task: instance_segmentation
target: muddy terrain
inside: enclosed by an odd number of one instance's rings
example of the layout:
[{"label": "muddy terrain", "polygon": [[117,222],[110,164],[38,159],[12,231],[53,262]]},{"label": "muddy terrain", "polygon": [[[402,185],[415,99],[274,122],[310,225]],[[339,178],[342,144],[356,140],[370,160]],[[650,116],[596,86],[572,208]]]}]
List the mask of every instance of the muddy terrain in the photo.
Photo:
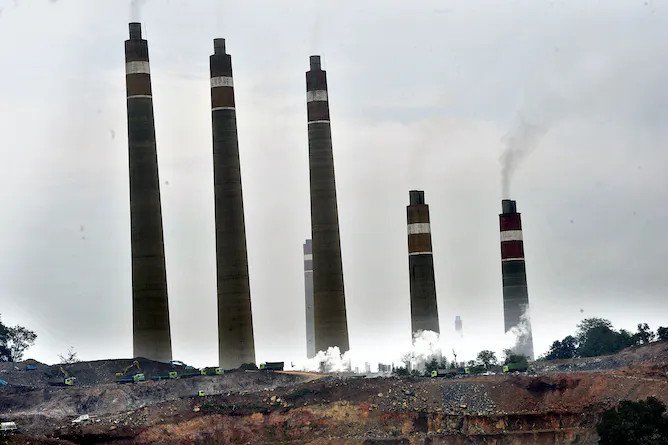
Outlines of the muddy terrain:
[{"label": "muddy terrain", "polygon": [[[482,444],[507,445],[540,444],[597,444],[595,425],[602,411],[625,399],[636,400],[652,395],[668,403],[668,341],[626,350],[613,356],[536,363],[536,375],[520,374],[443,378],[342,376],[310,373],[236,371],[220,376],[204,376],[121,385],[114,382],[114,372],[132,362],[120,360],[79,363],[66,367],[66,372],[78,378],[74,387],[55,386],[63,374],[59,368],[40,365],[36,371],[25,371],[22,364],[0,364],[0,378],[11,383],[0,388],[0,420],[17,422],[19,433],[2,438],[15,444],[89,444],[96,443],[129,444],[336,444]],[[146,374],[168,372],[169,365],[141,361]],[[84,413],[91,417],[81,422],[71,422]]]}]

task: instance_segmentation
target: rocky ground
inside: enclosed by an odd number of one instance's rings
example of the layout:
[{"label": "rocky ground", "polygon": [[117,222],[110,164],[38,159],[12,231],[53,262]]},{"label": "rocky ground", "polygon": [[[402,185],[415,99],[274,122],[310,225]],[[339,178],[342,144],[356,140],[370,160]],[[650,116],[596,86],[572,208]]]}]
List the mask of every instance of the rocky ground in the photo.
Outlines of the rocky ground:
[{"label": "rocky ground", "polygon": [[[499,375],[432,379],[413,377],[365,377],[305,373],[236,371],[223,375],[121,385],[114,383],[114,373],[123,361],[102,361],[73,364],[68,371],[78,379],[76,387],[51,386],[61,372],[53,367],[40,366],[37,371],[25,371],[10,364],[0,365],[0,378],[13,384],[0,388],[0,421],[16,421],[21,433],[6,437],[7,443],[56,444],[89,443],[140,444],[233,444],[434,444],[593,444],[597,441],[594,428],[601,412],[625,399],[637,400],[652,395],[668,403],[668,342],[625,350],[611,357],[537,363],[537,375]],[[161,373],[163,365],[146,362],[141,366]],[[79,423],[71,422],[83,413],[92,419]],[[205,397],[197,396],[199,390],[205,391]]]}]

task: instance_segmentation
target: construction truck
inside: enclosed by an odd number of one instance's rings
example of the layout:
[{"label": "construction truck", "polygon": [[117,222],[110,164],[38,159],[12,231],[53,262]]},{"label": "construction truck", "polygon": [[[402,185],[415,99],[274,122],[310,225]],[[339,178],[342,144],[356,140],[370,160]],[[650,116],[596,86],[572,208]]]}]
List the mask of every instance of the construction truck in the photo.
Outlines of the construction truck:
[{"label": "construction truck", "polygon": [[178,375],[181,378],[187,378],[192,377],[201,376],[202,374],[201,370],[192,366],[186,365],[184,371]]},{"label": "construction truck", "polygon": [[512,362],[503,366],[503,373],[522,372],[527,372],[528,368],[528,363],[526,362]]},{"label": "construction truck", "polygon": [[[116,382],[121,384],[128,383],[137,383],[145,380],[145,376],[142,371],[141,367],[138,361],[134,360],[131,364],[126,367],[121,371],[120,371],[115,374]],[[130,375],[127,374],[132,368],[136,368],[138,372]]]},{"label": "construction truck", "polygon": [[179,378],[178,372],[176,371],[171,371],[166,374],[159,374],[151,377],[151,380],[158,381],[160,380],[175,379]]},{"label": "construction truck", "polygon": [[260,364],[259,369],[265,371],[283,371],[284,369],[284,362],[265,362]]},{"label": "construction truck", "polygon": [[222,375],[225,373],[224,372],[223,368],[219,367],[206,367],[201,369],[201,375],[207,376],[218,375]]},{"label": "construction truck", "polygon": [[485,373],[487,370],[484,365],[476,365],[478,366],[465,367],[463,372],[467,375],[476,375]]}]

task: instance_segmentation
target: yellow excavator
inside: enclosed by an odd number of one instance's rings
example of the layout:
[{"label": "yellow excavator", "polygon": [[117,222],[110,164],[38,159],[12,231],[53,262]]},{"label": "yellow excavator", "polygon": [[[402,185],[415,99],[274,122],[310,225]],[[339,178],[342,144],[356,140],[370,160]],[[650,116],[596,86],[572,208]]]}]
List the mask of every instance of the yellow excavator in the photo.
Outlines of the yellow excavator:
[{"label": "yellow excavator", "polygon": [[63,366],[59,366],[59,370],[63,375],[63,384],[66,386],[73,386],[76,380],[76,377],[74,377],[70,376],[69,372],[62,367]]},{"label": "yellow excavator", "polygon": [[[134,360],[131,364],[126,367],[121,371],[115,373],[117,383],[136,383],[141,381],[145,381],[145,377],[143,373],[140,365],[138,361]],[[138,372],[131,375],[126,375],[132,368],[136,368]]]}]

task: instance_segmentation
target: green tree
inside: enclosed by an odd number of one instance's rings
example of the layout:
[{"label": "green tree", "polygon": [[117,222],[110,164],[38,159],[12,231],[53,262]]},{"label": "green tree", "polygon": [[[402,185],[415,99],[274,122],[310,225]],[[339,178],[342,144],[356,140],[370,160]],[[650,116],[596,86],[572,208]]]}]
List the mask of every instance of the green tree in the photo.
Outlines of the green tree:
[{"label": "green tree", "polygon": [[426,376],[430,376],[432,371],[436,370],[439,368],[439,364],[437,359],[436,357],[432,357],[432,359],[425,364],[425,374]]},{"label": "green tree", "polygon": [[549,360],[556,359],[567,359],[575,357],[577,350],[577,339],[574,337],[569,335],[561,341],[554,341],[545,357],[545,358]]},{"label": "green tree", "polygon": [[668,445],[668,420],[663,415],[667,407],[660,401],[650,396],[646,401],[622,401],[616,409],[611,409],[603,413],[601,419],[596,428],[600,438],[599,445]]},{"label": "green tree", "polygon": [[8,346],[9,329],[0,321],[0,362],[5,362],[12,361],[11,352]]},{"label": "green tree", "polygon": [[35,333],[22,326],[7,327],[0,320],[0,361],[18,361],[22,360],[24,351],[34,344],[37,337]]},{"label": "green tree", "polygon": [[637,326],[637,332],[634,336],[637,344],[647,344],[654,340],[655,336],[655,332],[651,331],[647,323],[639,323]]},{"label": "green tree", "polygon": [[489,368],[491,366],[497,365],[498,361],[494,352],[490,350],[483,350],[478,353],[477,357],[477,361],[481,364],[485,366],[485,368]]},{"label": "green tree", "polygon": [[598,318],[584,319],[577,327],[577,331],[576,335],[578,343],[577,356],[584,357],[590,357],[610,354],[615,353],[625,348],[635,344],[635,339],[628,331],[622,330],[618,332],[613,330],[612,325],[608,320]]},{"label": "green tree", "polygon": [[394,369],[393,373],[398,376],[409,376],[410,374],[407,367],[398,367]]},{"label": "green tree", "polygon": [[666,327],[659,327],[657,330],[657,335],[659,340],[663,341],[668,340],[668,328]]},{"label": "green tree", "polygon": [[504,353],[505,358],[504,359],[504,365],[507,365],[511,363],[524,365],[528,365],[528,357],[524,355],[514,353],[510,350],[505,350]]},{"label": "green tree", "polygon": [[583,343],[586,342],[589,332],[597,328],[606,328],[612,330],[613,328],[612,323],[608,320],[600,318],[589,318],[581,321],[577,326],[576,337],[579,343]]}]

